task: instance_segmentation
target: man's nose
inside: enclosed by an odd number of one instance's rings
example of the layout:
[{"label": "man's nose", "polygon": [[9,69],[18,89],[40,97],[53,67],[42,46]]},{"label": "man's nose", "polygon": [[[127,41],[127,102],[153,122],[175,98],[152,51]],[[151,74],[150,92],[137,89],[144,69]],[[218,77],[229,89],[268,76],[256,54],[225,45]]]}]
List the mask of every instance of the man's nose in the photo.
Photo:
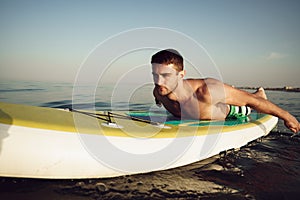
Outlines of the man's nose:
[{"label": "man's nose", "polygon": [[162,85],[164,81],[162,77],[160,76],[158,76],[156,80],[156,84],[158,85]]}]

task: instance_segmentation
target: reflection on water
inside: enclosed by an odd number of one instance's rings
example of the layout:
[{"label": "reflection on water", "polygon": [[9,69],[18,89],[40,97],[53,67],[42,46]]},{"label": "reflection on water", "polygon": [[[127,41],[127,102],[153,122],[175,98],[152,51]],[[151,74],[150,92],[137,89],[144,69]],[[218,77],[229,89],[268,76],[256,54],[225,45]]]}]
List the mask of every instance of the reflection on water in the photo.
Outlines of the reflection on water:
[{"label": "reflection on water", "polygon": [[[289,137],[290,133],[283,125],[280,120],[277,130],[258,142],[253,142],[240,150],[220,155],[186,166],[174,169],[144,174],[103,179],[75,180],[52,180],[0,178],[0,199],[6,199],[93,199],[164,199],[169,198],[184,199],[296,199],[300,194],[299,190],[300,180],[300,137]],[[72,107],[72,84],[52,84],[23,82],[11,84],[0,84],[0,101],[50,107]],[[143,110],[148,109],[154,104],[152,96],[152,86],[148,85],[143,88],[139,88],[133,92],[131,97],[125,101],[110,101],[112,87],[100,87],[95,94],[95,106],[97,110],[107,110],[114,106],[118,109],[126,108],[127,102],[130,102],[130,109]],[[266,91],[269,99],[290,112],[300,119],[300,93],[291,93],[276,91]],[[77,105],[83,109],[90,107],[83,99],[82,104]]]}]

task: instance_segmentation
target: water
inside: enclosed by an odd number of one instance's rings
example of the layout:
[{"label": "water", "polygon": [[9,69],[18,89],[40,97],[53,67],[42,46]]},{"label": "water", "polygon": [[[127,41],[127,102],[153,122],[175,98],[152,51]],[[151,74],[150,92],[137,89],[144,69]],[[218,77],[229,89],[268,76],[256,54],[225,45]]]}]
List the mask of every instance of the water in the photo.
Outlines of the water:
[{"label": "water", "polygon": [[[277,129],[261,140],[253,142],[237,151],[233,151],[182,167],[169,170],[136,175],[104,179],[72,180],[51,180],[4,178],[0,178],[0,199],[6,199],[76,199],[80,200],[97,199],[225,199],[299,199],[300,193],[300,140],[298,136],[291,138],[291,132],[284,127],[283,122],[279,121]],[[145,110],[153,106],[152,85],[146,85],[139,87],[132,85],[126,86],[129,90],[120,89],[119,95],[110,92],[117,89],[110,85],[100,85],[93,95],[89,95],[90,85],[80,87],[81,94],[76,97],[72,96],[73,84],[69,83],[23,82],[0,82],[0,101],[57,108],[58,107],[70,107],[74,98],[77,106],[84,109],[94,107],[99,110],[125,109],[126,101],[130,103],[129,109],[136,110]],[[267,91],[268,98],[274,103],[287,110],[300,119],[300,93],[290,93],[278,91]],[[95,104],[88,101],[96,99]]]}]

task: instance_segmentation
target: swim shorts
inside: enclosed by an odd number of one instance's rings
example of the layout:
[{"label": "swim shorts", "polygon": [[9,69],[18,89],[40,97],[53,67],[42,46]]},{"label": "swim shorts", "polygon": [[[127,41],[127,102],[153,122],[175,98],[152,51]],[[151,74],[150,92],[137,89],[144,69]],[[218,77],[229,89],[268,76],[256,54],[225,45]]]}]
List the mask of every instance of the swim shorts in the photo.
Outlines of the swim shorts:
[{"label": "swim shorts", "polygon": [[228,115],[227,115],[226,119],[231,118],[239,118],[248,116],[251,112],[251,108],[246,106],[239,106],[229,105],[230,110],[229,111]]}]

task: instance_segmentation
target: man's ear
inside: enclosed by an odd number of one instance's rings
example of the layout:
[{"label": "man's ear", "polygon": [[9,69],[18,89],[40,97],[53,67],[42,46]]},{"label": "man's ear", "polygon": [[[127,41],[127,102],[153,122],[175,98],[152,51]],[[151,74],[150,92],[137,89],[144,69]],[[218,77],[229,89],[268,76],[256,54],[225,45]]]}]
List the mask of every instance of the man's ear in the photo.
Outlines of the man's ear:
[{"label": "man's ear", "polygon": [[179,72],[180,77],[183,78],[184,78],[185,74],[186,74],[186,70],[183,70]]}]

